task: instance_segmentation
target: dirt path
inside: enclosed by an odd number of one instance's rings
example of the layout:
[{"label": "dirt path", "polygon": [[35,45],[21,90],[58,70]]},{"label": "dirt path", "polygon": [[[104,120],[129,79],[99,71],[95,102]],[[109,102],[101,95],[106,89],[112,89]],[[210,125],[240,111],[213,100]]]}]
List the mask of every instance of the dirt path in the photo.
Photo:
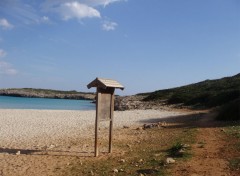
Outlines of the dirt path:
[{"label": "dirt path", "polygon": [[226,137],[219,123],[213,120],[214,114],[207,114],[199,121],[198,121],[196,125],[198,129],[198,131],[196,139],[196,143],[192,146],[193,158],[187,161],[183,161],[177,164],[172,173],[175,176],[225,176],[232,175],[230,169],[228,165],[228,159],[226,154],[226,150],[224,150],[227,145]]}]

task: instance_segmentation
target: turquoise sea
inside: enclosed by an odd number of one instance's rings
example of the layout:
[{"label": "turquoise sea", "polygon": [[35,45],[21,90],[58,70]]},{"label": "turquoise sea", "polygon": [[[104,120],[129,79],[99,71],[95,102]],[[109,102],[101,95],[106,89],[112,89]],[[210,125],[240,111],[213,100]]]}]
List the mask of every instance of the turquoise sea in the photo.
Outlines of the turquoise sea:
[{"label": "turquoise sea", "polygon": [[91,110],[95,109],[95,104],[91,103],[93,101],[89,100],[77,100],[59,99],[39,98],[32,98],[16,97],[4,96],[0,96],[0,109],[37,109],[56,110]]}]

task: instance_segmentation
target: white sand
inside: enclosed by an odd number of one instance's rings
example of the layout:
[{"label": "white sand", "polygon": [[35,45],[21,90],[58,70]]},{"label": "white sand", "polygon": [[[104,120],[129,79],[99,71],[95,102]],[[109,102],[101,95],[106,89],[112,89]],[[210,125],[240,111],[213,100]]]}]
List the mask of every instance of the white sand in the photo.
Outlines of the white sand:
[{"label": "white sand", "polygon": [[[61,145],[65,140],[71,141],[78,138],[94,138],[95,111],[76,111],[54,110],[12,110],[0,109],[0,148],[25,148],[32,149],[37,147],[48,146],[52,144],[56,144]],[[140,126],[146,123],[151,121],[148,120],[158,120],[162,118],[176,116],[185,114],[187,113],[169,111],[157,110],[136,110],[134,111],[126,111],[114,112],[114,130],[121,128],[124,126]],[[105,128],[110,123],[101,122],[101,127]]]}]

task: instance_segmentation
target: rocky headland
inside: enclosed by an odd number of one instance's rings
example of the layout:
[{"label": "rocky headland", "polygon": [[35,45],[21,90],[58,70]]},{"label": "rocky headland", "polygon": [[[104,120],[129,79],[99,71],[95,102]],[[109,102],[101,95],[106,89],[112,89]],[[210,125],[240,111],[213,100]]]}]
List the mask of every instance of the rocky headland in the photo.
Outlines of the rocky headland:
[{"label": "rocky headland", "polygon": [[44,89],[36,89],[28,88],[24,88],[22,89],[0,89],[0,95],[3,96],[10,96],[19,97],[38,98],[47,98],[64,99],[68,99],[85,100],[94,100],[95,98],[95,94],[93,93],[88,93],[73,91],[63,91]]}]

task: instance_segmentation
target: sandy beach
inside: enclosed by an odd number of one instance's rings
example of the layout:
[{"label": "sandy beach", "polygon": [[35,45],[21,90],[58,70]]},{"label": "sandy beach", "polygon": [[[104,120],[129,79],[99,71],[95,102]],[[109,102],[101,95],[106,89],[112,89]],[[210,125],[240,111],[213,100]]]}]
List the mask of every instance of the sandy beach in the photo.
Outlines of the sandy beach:
[{"label": "sandy beach", "polygon": [[[92,157],[94,149],[94,135],[95,111],[76,111],[54,110],[12,110],[2,109],[0,112],[0,166],[0,175],[54,175],[56,168],[63,168],[69,164],[72,160],[84,157]],[[152,123],[168,117],[174,117],[190,113],[188,112],[181,111],[151,110],[136,110],[132,111],[120,111],[114,112],[114,138],[125,137],[118,132],[125,129],[122,128],[126,126],[134,132],[136,128],[141,126],[146,123]],[[104,138],[101,135],[105,133],[105,142],[107,137],[106,133],[108,128],[109,122],[101,122],[100,124],[100,138]],[[107,150],[101,146],[101,151]]]},{"label": "sandy beach", "polygon": [[[95,111],[77,111],[55,110],[5,110],[1,109],[0,112],[0,134],[1,138],[0,147],[3,148],[12,148],[35,149],[40,149],[49,146],[57,145],[55,146],[71,145],[67,143],[79,138],[94,138]],[[147,120],[158,120],[162,118],[177,116],[184,114],[183,112],[151,110],[135,110],[133,111],[118,111],[114,113],[114,129],[123,128],[123,126],[140,126],[149,121]],[[109,123],[107,122],[100,122],[100,129],[106,129]]]}]

